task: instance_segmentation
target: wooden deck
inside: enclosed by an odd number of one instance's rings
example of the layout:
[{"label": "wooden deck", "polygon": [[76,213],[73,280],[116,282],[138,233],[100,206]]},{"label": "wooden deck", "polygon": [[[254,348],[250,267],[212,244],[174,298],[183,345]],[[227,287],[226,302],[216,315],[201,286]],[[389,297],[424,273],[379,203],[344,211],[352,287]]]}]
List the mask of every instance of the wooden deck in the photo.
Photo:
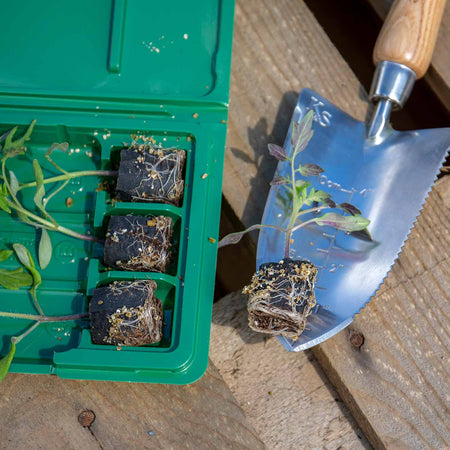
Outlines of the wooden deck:
[{"label": "wooden deck", "polygon": [[[246,325],[245,298],[238,292],[227,295],[214,305],[209,370],[199,382],[184,387],[87,381],[62,380],[54,377],[11,374],[0,384],[0,449],[44,448],[79,449],[203,448],[338,449],[385,448],[442,449],[450,447],[449,405],[450,245],[450,178],[444,175],[435,186],[398,260],[374,299],[357,317],[351,327],[313,350],[296,354],[285,352],[276,339],[252,333]],[[300,89],[310,87],[356,118],[364,119],[367,108],[367,96],[359,81],[303,0],[237,0],[236,5],[230,108],[223,191],[226,204],[223,210],[222,230],[230,230],[260,222],[265,200],[277,162],[267,154],[267,142],[282,143]],[[218,279],[224,291],[238,290],[247,280],[254,269],[255,244],[248,238],[241,245],[219,252]],[[428,83],[440,98],[449,105],[450,64],[441,64],[448,56],[449,7]],[[86,409],[94,411],[96,418],[90,427],[83,427],[78,420],[79,414]],[[355,334],[363,336],[365,342],[358,348],[350,338]],[[383,15],[386,2],[369,1]],[[441,84],[433,82],[434,73],[438,73]]]}]

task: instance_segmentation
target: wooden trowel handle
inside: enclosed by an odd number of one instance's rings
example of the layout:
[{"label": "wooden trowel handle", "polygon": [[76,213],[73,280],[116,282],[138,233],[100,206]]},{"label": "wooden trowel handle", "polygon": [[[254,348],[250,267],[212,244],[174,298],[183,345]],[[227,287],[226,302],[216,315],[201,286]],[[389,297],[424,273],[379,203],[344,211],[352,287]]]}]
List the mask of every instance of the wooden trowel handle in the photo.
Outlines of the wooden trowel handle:
[{"label": "wooden trowel handle", "polygon": [[391,61],[403,64],[413,70],[419,79],[425,74],[431,61],[446,0],[397,0],[392,6],[379,35],[374,50],[373,58],[375,63],[383,61]]}]

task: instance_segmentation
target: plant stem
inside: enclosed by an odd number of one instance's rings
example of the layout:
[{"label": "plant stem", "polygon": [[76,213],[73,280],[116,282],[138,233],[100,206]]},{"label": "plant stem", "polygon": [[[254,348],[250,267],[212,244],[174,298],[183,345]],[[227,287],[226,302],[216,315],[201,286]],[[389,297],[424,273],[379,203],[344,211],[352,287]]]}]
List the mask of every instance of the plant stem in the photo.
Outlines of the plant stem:
[{"label": "plant stem", "polygon": [[295,148],[293,148],[292,156],[290,160],[291,172],[292,197],[293,201],[293,205],[292,209],[291,216],[288,226],[285,233],[285,248],[284,257],[287,258],[289,257],[289,251],[290,243],[292,232],[292,228],[297,218],[297,212],[299,208],[297,202],[296,183],[294,161],[295,163]]},{"label": "plant stem", "polygon": [[85,235],[74,231],[62,226],[53,224],[53,223],[34,214],[22,207],[15,204],[8,199],[5,199],[10,207],[20,212],[36,222],[41,226],[49,230],[60,232],[75,238],[87,241],[92,241],[100,243],[103,243],[103,240],[98,238],[94,236]]},{"label": "plant stem", "polygon": [[320,205],[322,206],[315,207],[300,211],[296,216],[296,218],[297,218],[302,215],[318,211],[329,208],[328,206]]},{"label": "plant stem", "polygon": [[40,315],[44,315],[44,313],[37,299],[36,290],[37,286],[33,286],[30,291],[33,302]]},{"label": "plant stem", "polygon": [[6,187],[8,192],[11,196],[13,199],[15,204],[19,206],[21,206],[21,205],[16,196],[17,195],[12,192],[8,179],[6,175],[6,164],[7,156],[2,157],[2,172],[4,183]]},{"label": "plant stem", "polygon": [[[102,176],[117,177],[117,171],[97,170],[88,170],[90,171],[85,171],[69,172],[69,173],[44,179],[44,184],[57,182],[59,181],[68,180],[79,177],[88,176]],[[36,181],[32,182],[20,184],[19,190],[30,187],[36,186]]]},{"label": "plant stem", "polygon": [[73,315],[55,316],[36,315],[19,313],[15,313],[0,311],[0,317],[5,317],[35,321],[40,323],[43,322],[56,322],[76,320],[90,316],[88,313],[77,314]]},{"label": "plant stem", "polygon": [[[218,246],[218,248],[220,248],[231,243],[236,244],[240,241],[244,234],[248,233],[248,232],[263,228],[271,228],[276,230],[280,232],[286,233],[286,230],[283,229],[274,225],[269,225],[255,224],[257,225],[253,225],[241,232],[237,232],[229,234],[219,241]],[[231,236],[235,236],[239,238],[235,240],[236,241],[225,243],[223,242]]]},{"label": "plant stem", "polygon": [[29,334],[36,328],[40,325],[41,321],[37,321],[23,333],[21,335],[11,338],[13,343],[17,344],[18,343]]},{"label": "plant stem", "polygon": [[314,218],[307,221],[303,222],[296,226],[292,228],[291,233],[292,231],[292,233],[305,226],[316,221],[316,218]]}]

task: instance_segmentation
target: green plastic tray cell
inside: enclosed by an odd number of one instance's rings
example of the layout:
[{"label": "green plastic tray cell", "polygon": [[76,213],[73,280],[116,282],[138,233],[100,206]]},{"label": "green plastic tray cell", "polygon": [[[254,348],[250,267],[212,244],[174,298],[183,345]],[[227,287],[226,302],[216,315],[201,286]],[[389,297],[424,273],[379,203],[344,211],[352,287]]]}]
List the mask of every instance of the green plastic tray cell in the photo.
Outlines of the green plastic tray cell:
[{"label": "green plastic tray cell", "polygon": [[[87,320],[42,324],[20,342],[11,368],[13,372],[55,374],[64,378],[185,384],[195,381],[204,373],[208,361],[209,339],[215,271],[227,113],[233,17],[233,1],[157,2],[142,0],[114,0],[65,2],[28,0],[20,3],[1,1],[3,16],[10,18],[2,25],[3,36],[17,36],[14,40],[0,39],[3,63],[0,78],[0,134],[19,124],[22,132],[34,118],[37,123],[26,154],[8,161],[8,166],[22,182],[34,180],[31,161],[38,158],[45,176],[55,175],[55,170],[44,158],[45,151],[53,142],[69,142],[69,152],[54,151],[52,158],[68,171],[117,168],[120,150],[133,134],[151,136],[164,148],[175,147],[186,150],[185,189],[182,203],[179,207],[163,204],[115,202],[108,192],[97,189],[105,178],[94,176],[73,179],[51,202],[49,210],[58,222],[81,233],[103,236],[110,216],[128,214],[148,216],[163,214],[174,219],[175,257],[166,273],[116,271],[102,265],[102,245],[51,232],[53,259],[41,274],[43,282],[38,291],[39,301],[47,315],[86,313],[93,289],[117,280],[154,279],[158,285],[156,296],[162,300],[164,312],[163,338],[160,343],[141,347],[120,347],[92,344]],[[36,230],[0,211],[0,248],[10,248],[15,241],[24,244],[37,262]],[[27,289],[10,291],[0,287],[0,310],[36,314]],[[25,321],[0,317],[0,356],[7,352],[10,336],[18,334],[30,324]],[[24,204],[33,210],[34,189],[22,190]],[[12,269],[20,265],[16,258],[0,263],[1,268]]]}]

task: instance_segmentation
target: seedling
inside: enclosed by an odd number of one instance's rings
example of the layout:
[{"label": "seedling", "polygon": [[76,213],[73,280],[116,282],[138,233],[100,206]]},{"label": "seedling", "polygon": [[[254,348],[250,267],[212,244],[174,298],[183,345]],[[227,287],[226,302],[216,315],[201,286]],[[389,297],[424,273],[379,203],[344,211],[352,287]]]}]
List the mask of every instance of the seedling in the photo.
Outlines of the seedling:
[{"label": "seedling", "polygon": [[89,308],[91,324],[91,334],[93,343],[132,346],[140,346],[159,342],[162,337],[162,325],[163,313],[161,301],[155,297],[156,282],[152,280],[137,280],[132,282],[126,281],[117,282],[95,289]]},{"label": "seedling", "polygon": [[164,216],[146,217],[127,215],[123,216],[111,216],[107,230],[104,251],[104,261],[105,265],[121,270],[140,271],[150,271],[165,272],[171,256],[172,218]]},{"label": "seedling", "polygon": [[135,143],[130,147],[121,150],[121,160],[119,168],[117,187],[117,194],[122,201],[142,202],[155,202],[172,204],[178,206],[181,202],[184,188],[183,169],[186,157],[186,151],[178,149],[163,149],[146,142],[139,145]]},{"label": "seedling", "polygon": [[[283,187],[277,199],[283,208],[288,221],[286,229],[273,225],[254,225],[241,232],[233,233],[226,236],[219,242],[219,247],[238,243],[245,233],[264,228],[272,228],[285,235],[284,256],[282,261],[263,264],[252,278],[251,284],[244,288],[244,292],[249,294],[248,306],[250,327],[256,331],[288,337],[295,340],[304,330],[306,319],[315,304],[314,287],[317,270],[312,263],[305,261],[294,261],[289,258],[292,239],[295,232],[301,228],[309,225],[330,226],[362,239],[372,240],[367,228],[370,221],[361,216],[361,211],[353,205],[346,203],[336,204],[329,193],[313,188],[310,182],[300,177],[319,176],[325,170],[316,164],[296,164],[296,157],[305,149],[313,135],[312,125],[314,113],[311,109],[299,123],[294,123],[291,136],[292,154],[288,155],[282,147],[269,143],[269,153],[277,159],[290,165],[289,175],[283,177],[277,176],[272,180],[271,185],[278,185]],[[323,210],[333,210],[323,214]]]},{"label": "seedling", "polygon": [[[53,143],[45,154],[46,158],[62,175],[45,178],[38,160],[34,159],[32,163],[35,181],[24,183],[20,183],[14,172],[6,169],[6,164],[9,159],[24,154],[27,150],[25,143],[30,140],[36,121],[34,120],[20,139],[12,140],[18,128],[17,126],[0,137],[0,142],[4,141],[1,160],[2,183],[0,183],[0,209],[11,215],[14,210],[21,222],[42,230],[39,245],[39,261],[41,268],[45,268],[51,259],[52,251],[51,239],[47,231],[56,231],[78,239],[89,241],[102,242],[102,240],[94,236],[82,234],[65,227],[56,222],[47,209],[50,200],[58,194],[73,178],[89,176],[104,176],[113,177],[118,174],[112,171],[92,170],[68,172],[55,163],[51,157],[54,150],[68,151],[68,143]],[[18,195],[21,190],[32,187],[36,188],[33,200],[39,212],[38,214],[26,208],[20,200]],[[49,183],[57,183],[62,183],[46,197],[45,185]]]},{"label": "seedling", "polygon": [[[12,336],[10,349],[6,356],[0,359],[0,380],[1,382],[8,372],[16,351],[16,345],[41,324],[45,322],[55,322],[72,321],[87,317],[89,314],[81,314],[58,316],[49,316],[45,315],[38,301],[36,293],[36,289],[41,282],[41,278],[30,253],[22,244],[17,243],[12,246],[20,262],[28,269],[29,273],[23,271],[23,267],[10,271],[3,269],[0,270],[0,284],[7,289],[18,289],[21,287],[30,287],[30,293],[34,304],[39,314],[25,314],[12,312],[0,311],[0,317],[5,317],[25,320],[35,322],[21,334],[17,336]],[[10,257],[13,252],[9,250],[2,250],[0,253],[0,260],[2,261]]]}]

